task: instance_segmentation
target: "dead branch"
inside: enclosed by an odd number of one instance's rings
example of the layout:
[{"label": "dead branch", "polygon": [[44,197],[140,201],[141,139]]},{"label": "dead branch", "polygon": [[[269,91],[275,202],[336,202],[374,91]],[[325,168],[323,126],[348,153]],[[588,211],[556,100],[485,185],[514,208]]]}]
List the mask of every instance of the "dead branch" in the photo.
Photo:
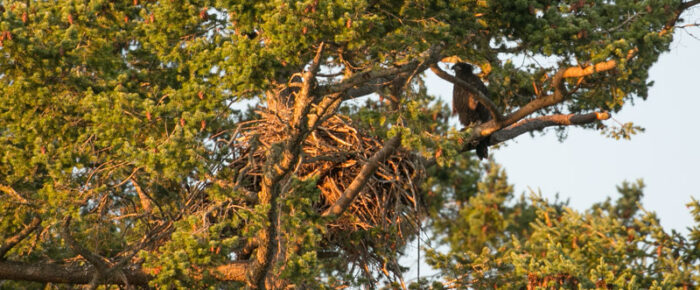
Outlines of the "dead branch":
[{"label": "dead branch", "polygon": [[323,213],[324,216],[328,216],[332,215],[337,217],[341,215],[348,207],[366,184],[368,179],[373,175],[379,166],[379,163],[382,162],[396,150],[401,140],[401,136],[397,135],[387,141],[383,148],[375,153],[372,157],[362,168],[359,174],[355,177],[350,185],[346,188],[341,197],[337,199],[331,207]]},{"label": "dead branch", "polygon": [[523,120],[509,127],[496,132],[489,137],[489,145],[494,145],[514,138],[525,133],[544,129],[544,128],[552,126],[558,126],[581,125],[591,123],[600,120],[606,120],[610,118],[610,114],[606,112],[593,112],[595,113],[581,114],[567,114],[551,115],[528,119]]},{"label": "dead branch", "polygon": [[390,82],[390,80],[387,76],[382,78],[377,78],[373,80],[367,82],[358,87],[354,87],[349,89],[344,92],[343,98],[347,100],[362,97],[376,92],[380,89],[385,86],[386,83]]}]

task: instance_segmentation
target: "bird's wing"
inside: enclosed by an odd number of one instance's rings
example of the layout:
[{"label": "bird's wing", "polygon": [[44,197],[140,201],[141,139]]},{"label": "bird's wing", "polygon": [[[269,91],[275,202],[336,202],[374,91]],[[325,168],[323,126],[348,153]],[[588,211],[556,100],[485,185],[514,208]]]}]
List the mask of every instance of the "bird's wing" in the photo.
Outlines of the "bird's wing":
[{"label": "bird's wing", "polygon": [[452,110],[453,114],[454,115],[460,112],[463,112],[467,107],[467,91],[459,87],[455,86],[453,90]]},{"label": "bird's wing", "polygon": [[[464,76],[464,80],[470,84],[475,88],[485,95],[488,95],[488,90],[484,83],[483,82],[478,76],[472,74]],[[478,101],[473,95],[477,93],[478,92],[473,92],[473,94],[470,94],[469,99],[469,106],[471,110],[476,110],[479,103]]]}]

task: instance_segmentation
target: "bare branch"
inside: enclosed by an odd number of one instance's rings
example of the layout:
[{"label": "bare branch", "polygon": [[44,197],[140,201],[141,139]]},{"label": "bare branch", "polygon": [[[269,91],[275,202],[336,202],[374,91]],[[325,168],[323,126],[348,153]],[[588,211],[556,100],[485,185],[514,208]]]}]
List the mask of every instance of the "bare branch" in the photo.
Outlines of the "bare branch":
[{"label": "bare branch", "polygon": [[11,187],[0,184],[0,191],[4,192],[9,195],[16,199],[22,204],[27,205],[31,204],[27,199],[23,197],[18,193]]},{"label": "bare branch", "polygon": [[[560,126],[581,125],[591,123],[600,120],[608,120],[610,116],[608,112],[596,112],[584,114],[562,114],[543,116],[534,118],[526,119],[504,129],[499,130],[487,137],[489,141],[488,145],[493,145],[504,142],[508,140],[513,139],[525,133],[539,130],[553,126]],[[466,146],[462,147],[462,152],[469,151],[475,149],[476,142],[483,138],[476,136],[465,140]],[[430,167],[437,164],[436,158],[424,159],[419,157],[425,167]]]},{"label": "bare branch", "polygon": [[352,99],[362,97],[376,92],[384,86],[391,81],[387,76],[383,78],[377,78],[373,80],[369,81],[361,86],[348,89],[343,95],[343,99]]},{"label": "bare branch", "polygon": [[35,216],[34,218],[27,227],[26,227],[17,234],[9,238],[7,238],[0,248],[0,261],[4,260],[4,255],[11,249],[24,239],[40,225],[41,219]]},{"label": "bare branch", "polygon": [[[96,272],[95,267],[75,264],[42,264],[34,263],[30,264],[24,263],[5,261],[0,261],[0,280],[17,280],[47,283],[89,284],[94,278]],[[150,276],[140,269],[133,269],[129,270],[122,270],[131,285],[147,286]],[[108,284],[124,284],[124,279],[116,275],[107,275],[101,283]]]},{"label": "bare branch", "polygon": [[339,217],[348,207],[366,184],[370,177],[374,174],[380,163],[387,159],[399,146],[401,140],[401,136],[397,135],[387,141],[382,149],[376,152],[367,162],[362,168],[360,172],[353,180],[343,193],[328,210],[323,213],[323,216],[331,216]]},{"label": "bare branch", "polygon": [[692,0],[694,1],[690,1],[680,4],[682,5],[678,8],[681,10],[682,13],[682,11],[694,6],[700,4],[700,0]]},{"label": "bare branch", "polygon": [[594,113],[582,114],[562,114],[545,116],[523,120],[509,127],[493,133],[489,138],[489,145],[494,145],[514,138],[525,133],[543,129],[552,126],[558,126],[579,125],[591,123],[600,120],[606,120],[610,118],[609,112],[595,112]]},{"label": "bare branch", "polygon": [[295,126],[300,125],[303,119],[307,114],[310,109],[312,97],[311,95],[315,82],[315,77],[320,65],[324,47],[324,43],[321,42],[311,63],[308,70],[304,74],[301,89],[295,100],[294,113],[294,122],[296,123],[291,125]]},{"label": "bare branch", "polygon": [[521,107],[521,108],[505,117],[501,122],[496,122],[495,119],[475,128],[477,138],[481,136],[487,136],[498,130],[511,125],[526,117],[536,111],[549,106],[554,105],[564,100],[568,93],[564,87],[563,84],[564,77],[563,76],[566,69],[560,69],[555,75],[552,80],[552,85],[554,89],[554,93],[534,100]]},{"label": "bare branch", "polygon": [[456,85],[461,86],[474,93],[476,98],[488,109],[492,116],[495,120],[499,121],[503,119],[502,115],[493,101],[479,90],[470,84],[451,75],[446,72],[437,66],[437,64],[433,64],[429,67],[436,75]]},{"label": "bare branch", "polygon": [[[570,67],[566,69],[563,73],[563,78],[571,78],[582,77],[590,75],[597,72],[602,72],[610,70],[616,67],[618,63],[617,60],[609,60],[607,61],[584,67]],[[633,49],[629,50],[626,58],[627,60],[631,59],[635,55],[638,50],[637,47]]]}]

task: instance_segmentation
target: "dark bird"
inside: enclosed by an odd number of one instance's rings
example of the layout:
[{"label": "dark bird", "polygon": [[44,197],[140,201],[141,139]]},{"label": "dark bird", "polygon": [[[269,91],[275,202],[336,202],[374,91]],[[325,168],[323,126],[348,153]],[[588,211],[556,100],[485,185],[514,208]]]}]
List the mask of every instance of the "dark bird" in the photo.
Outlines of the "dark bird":
[{"label": "dark bird", "polygon": [[[489,121],[492,117],[488,109],[475,97],[476,93],[466,88],[455,84],[453,88],[453,113],[458,115],[461,124],[465,127]],[[478,76],[474,75],[472,65],[460,62],[455,64],[453,68],[456,78],[464,81],[471,85],[482,93],[488,96],[488,89]],[[482,139],[476,147],[477,156],[481,159],[488,157],[488,139]]]}]

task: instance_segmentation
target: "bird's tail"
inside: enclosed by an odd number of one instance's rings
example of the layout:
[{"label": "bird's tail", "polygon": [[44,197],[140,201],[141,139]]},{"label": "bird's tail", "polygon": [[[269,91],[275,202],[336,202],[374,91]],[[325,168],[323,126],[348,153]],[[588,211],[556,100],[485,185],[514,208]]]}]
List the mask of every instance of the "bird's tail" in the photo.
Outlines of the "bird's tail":
[{"label": "bird's tail", "polygon": [[480,160],[481,159],[488,158],[488,145],[489,141],[487,137],[486,139],[480,141],[476,147],[476,153]]}]

